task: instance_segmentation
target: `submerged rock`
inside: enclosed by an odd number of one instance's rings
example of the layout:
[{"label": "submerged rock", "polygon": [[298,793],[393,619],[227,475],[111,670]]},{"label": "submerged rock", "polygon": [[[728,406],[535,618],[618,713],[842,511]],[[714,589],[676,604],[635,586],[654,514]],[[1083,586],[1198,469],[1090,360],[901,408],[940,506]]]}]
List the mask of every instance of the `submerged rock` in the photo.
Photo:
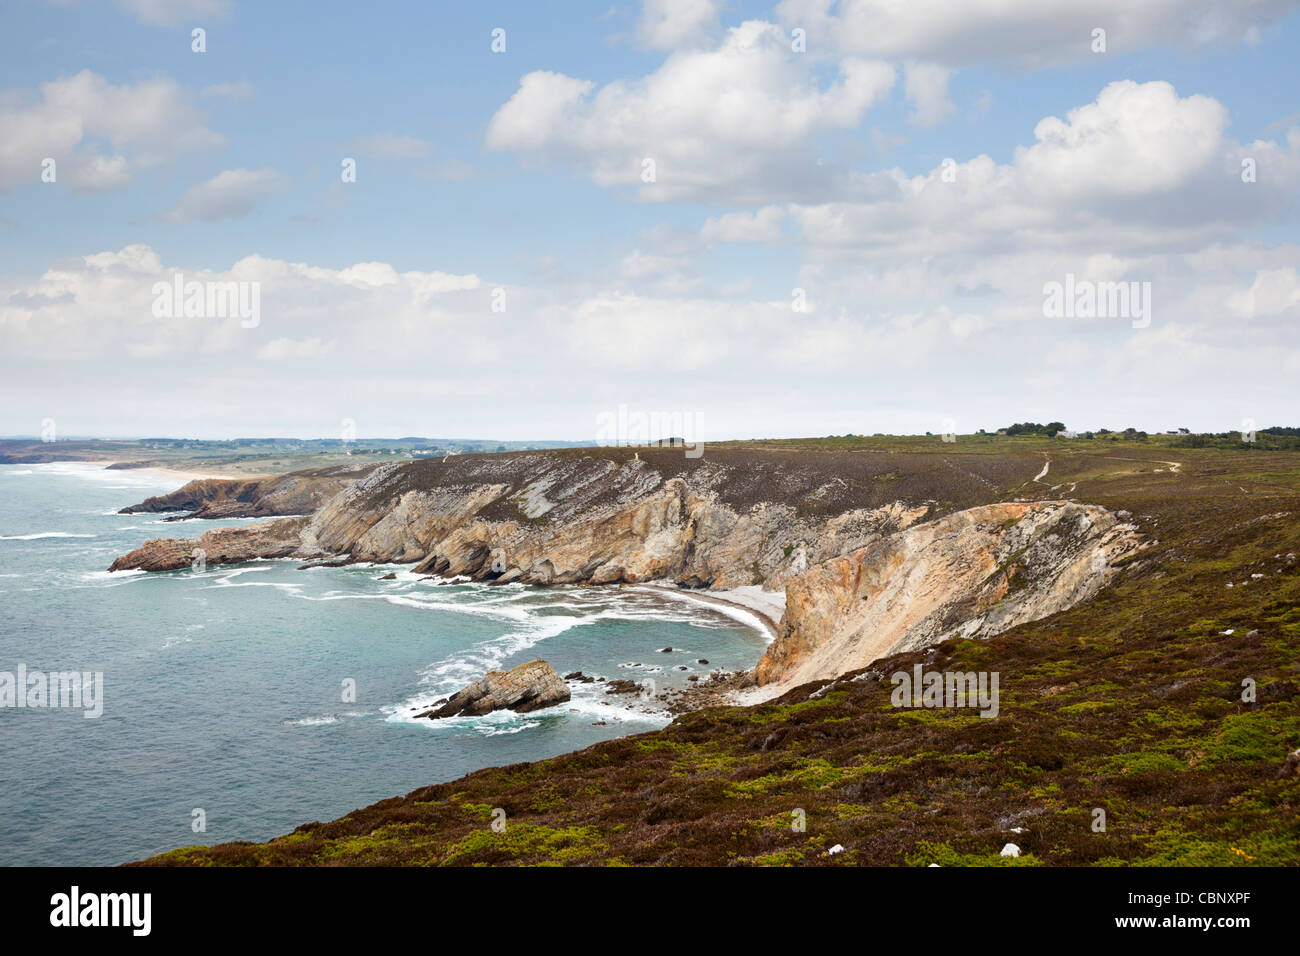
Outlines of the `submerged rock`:
[{"label": "submerged rock", "polygon": [[453,695],[441,706],[421,713],[416,716],[437,719],[455,716],[478,716],[502,709],[509,709],[521,713],[534,711],[568,701],[571,695],[565,682],[546,661],[538,659],[518,666],[509,671],[493,670]]}]

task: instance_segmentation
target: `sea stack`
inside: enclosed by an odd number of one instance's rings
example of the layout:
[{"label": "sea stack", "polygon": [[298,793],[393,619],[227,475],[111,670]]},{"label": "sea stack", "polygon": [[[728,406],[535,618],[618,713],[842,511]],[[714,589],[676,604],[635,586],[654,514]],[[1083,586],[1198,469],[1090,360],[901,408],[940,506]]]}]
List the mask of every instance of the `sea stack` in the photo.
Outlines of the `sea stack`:
[{"label": "sea stack", "polygon": [[546,661],[538,659],[518,666],[509,671],[494,670],[459,691],[439,706],[417,715],[424,718],[437,719],[455,716],[477,716],[501,709],[509,709],[520,713],[538,710],[568,701],[571,695],[566,683]]}]

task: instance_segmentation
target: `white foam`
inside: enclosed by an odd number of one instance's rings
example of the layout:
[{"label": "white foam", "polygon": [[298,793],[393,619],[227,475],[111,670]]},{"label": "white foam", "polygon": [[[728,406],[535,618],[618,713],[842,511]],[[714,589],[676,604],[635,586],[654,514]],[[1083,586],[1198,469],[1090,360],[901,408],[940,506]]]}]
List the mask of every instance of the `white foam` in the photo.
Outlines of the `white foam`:
[{"label": "white foam", "polygon": [[150,573],[142,569],[128,569],[111,572],[106,570],[90,572],[82,575],[82,580],[93,581],[111,581],[124,580],[131,577],[142,576],[146,575]]},{"label": "white foam", "polygon": [[93,538],[97,535],[89,534],[78,534],[62,532],[41,532],[25,535],[0,535],[0,540],[18,540],[25,541],[52,538]]},{"label": "white foam", "polygon": [[[605,693],[608,684],[597,682],[592,684],[571,685],[572,700],[561,706],[584,717],[597,717],[608,722],[643,722],[657,724],[670,723],[674,716],[662,709],[662,701],[642,698],[635,694],[611,695]],[[630,698],[640,700],[640,706],[630,706],[623,702]]]}]

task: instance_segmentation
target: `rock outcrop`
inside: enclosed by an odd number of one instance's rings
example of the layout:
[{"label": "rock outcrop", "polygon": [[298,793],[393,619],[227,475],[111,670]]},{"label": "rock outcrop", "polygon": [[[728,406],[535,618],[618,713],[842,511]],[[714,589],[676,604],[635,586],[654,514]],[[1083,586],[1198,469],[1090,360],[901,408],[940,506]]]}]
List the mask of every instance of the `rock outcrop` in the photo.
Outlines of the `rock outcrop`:
[{"label": "rock outcrop", "polygon": [[502,709],[523,713],[547,708],[570,700],[571,694],[566,683],[546,661],[539,659],[517,666],[509,671],[492,670],[480,679],[468,685],[439,706],[415,716],[421,718],[438,719],[457,716],[478,716]]},{"label": "rock outcrop", "polygon": [[120,514],[186,512],[165,519],[170,521],[194,518],[268,517],[298,515],[309,515],[348,486],[374,469],[372,465],[312,469],[264,478],[248,479],[203,478],[191,481],[176,491],[162,496],[153,496],[138,504],[121,509]]},{"label": "rock outcrop", "polygon": [[1000,503],[968,509],[885,536],[863,548],[822,563],[790,581],[779,635],[754,670],[757,681],[792,686],[819,679],[830,679],[889,655],[939,643],[951,637],[982,638],[1066,609],[1094,595],[1115,573],[1114,563],[1142,546],[1135,527],[1102,507],[1058,501]]},{"label": "rock outcrop", "polygon": [[200,558],[204,566],[237,563],[263,558],[276,558],[293,556],[301,550],[301,534],[309,519],[304,517],[283,519],[240,528],[213,529],[196,539],[156,539],[148,541],[138,549],[116,559],[107,570],[112,571],[130,570],[167,571],[193,567]]}]

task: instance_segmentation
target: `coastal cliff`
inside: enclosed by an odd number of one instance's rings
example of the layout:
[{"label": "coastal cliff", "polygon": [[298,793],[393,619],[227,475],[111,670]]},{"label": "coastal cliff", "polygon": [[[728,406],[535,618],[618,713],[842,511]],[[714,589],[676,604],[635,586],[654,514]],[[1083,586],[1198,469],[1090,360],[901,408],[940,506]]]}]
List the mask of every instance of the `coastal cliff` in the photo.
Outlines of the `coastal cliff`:
[{"label": "coastal cliff", "polygon": [[[749,458],[745,471],[725,460],[691,463],[678,456],[586,452],[475,456],[374,467],[359,477],[317,476],[306,490],[301,476],[284,476],[276,502],[295,500],[290,491],[319,495],[325,481],[343,481],[343,487],[310,516],[209,532],[197,539],[157,539],[114,561],[110,570],[163,571],[189,567],[196,548],[210,566],[262,558],[409,563],[417,573],[498,583],[606,585],[670,581],[679,587],[718,590],[755,585],[787,594],[778,637],[753,674],[759,685],[829,678],[898,651],[934,644],[952,636],[985,637],[1073,606],[1096,593],[1111,578],[1115,563],[1141,547],[1135,526],[1102,507],[1057,500],[975,503],[995,486],[985,476],[966,471],[978,489],[898,480],[900,461],[890,460],[887,481],[868,468],[847,472],[803,460]],[[229,490],[203,505],[220,511],[239,499]],[[248,503],[267,508],[269,491]],[[174,505],[195,490],[165,497]]]},{"label": "coastal cliff", "polygon": [[120,509],[122,514],[183,512],[164,520],[173,521],[195,518],[210,519],[241,517],[269,517],[311,514],[353,482],[374,470],[374,464],[311,469],[263,478],[247,479],[203,478],[192,480],[176,491],[162,496],[153,496],[140,503]]},{"label": "coastal cliff", "polygon": [[984,638],[1067,609],[1093,596],[1116,574],[1116,563],[1139,551],[1143,544],[1134,525],[1103,508],[1059,501],[1002,503],[969,509],[880,538],[865,547],[824,562],[790,581],[780,635],[754,670],[757,681],[791,686],[834,677],[898,653],[934,645],[951,638]]}]

